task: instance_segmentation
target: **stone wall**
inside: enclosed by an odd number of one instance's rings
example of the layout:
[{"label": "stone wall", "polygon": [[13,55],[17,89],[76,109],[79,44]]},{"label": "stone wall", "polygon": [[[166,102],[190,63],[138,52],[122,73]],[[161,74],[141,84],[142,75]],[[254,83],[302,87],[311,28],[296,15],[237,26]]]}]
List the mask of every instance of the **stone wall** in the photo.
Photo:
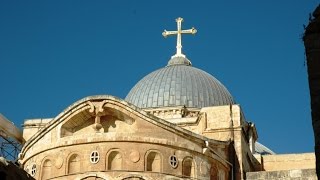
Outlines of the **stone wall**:
[{"label": "stone wall", "polygon": [[268,155],[262,156],[263,162],[262,166],[263,170],[268,171],[279,171],[283,170],[302,169],[315,169],[315,157],[314,153],[303,153],[301,154],[290,154],[272,155]]},{"label": "stone wall", "polygon": [[246,174],[247,178],[245,179],[250,180],[267,180],[265,179],[272,180],[279,180],[277,179],[286,180],[317,180],[315,169],[303,169],[305,170],[300,169],[298,170],[293,170],[273,171],[267,171],[253,172],[249,172]]},{"label": "stone wall", "polygon": [[[211,140],[186,130],[128,105],[127,103],[108,96],[93,96],[81,100],[69,107],[62,113],[43,127],[27,141],[22,150],[19,161],[27,172],[36,179],[66,179],[89,178],[95,174],[99,174],[98,178],[114,179],[133,178],[140,174],[145,179],[159,179],[172,178],[217,179],[229,179],[230,166],[227,162],[229,142]],[[25,126],[29,134],[33,128]],[[38,121],[31,120],[30,124]]]},{"label": "stone wall", "polygon": [[24,124],[23,125],[23,138],[26,142],[28,140],[42,128],[50,121],[53,119],[51,118],[48,118],[44,119],[29,119],[25,120]]}]

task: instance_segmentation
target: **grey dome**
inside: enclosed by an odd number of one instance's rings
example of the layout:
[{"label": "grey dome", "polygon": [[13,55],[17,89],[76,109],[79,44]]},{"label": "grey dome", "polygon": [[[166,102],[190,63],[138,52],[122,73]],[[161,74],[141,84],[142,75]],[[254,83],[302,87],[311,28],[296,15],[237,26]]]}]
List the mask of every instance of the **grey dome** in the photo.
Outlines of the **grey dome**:
[{"label": "grey dome", "polygon": [[166,67],[159,69],[149,74],[139,81],[130,91],[126,97],[125,100],[141,108],[148,108],[167,107],[182,106],[198,108],[214,106],[234,104],[234,101],[231,95],[228,91],[219,81],[209,74],[197,68],[191,66],[191,62],[187,58],[181,57],[173,57]]},{"label": "grey dome", "polygon": [[258,142],[256,142],[255,145],[255,153],[257,153],[263,155],[271,155],[275,154],[274,152],[265,146]]}]

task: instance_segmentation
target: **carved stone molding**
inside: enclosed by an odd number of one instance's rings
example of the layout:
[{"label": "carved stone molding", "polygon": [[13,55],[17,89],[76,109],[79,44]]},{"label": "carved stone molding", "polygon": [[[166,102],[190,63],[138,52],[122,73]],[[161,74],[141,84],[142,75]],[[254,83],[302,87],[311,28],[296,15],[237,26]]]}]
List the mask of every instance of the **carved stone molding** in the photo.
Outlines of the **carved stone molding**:
[{"label": "carved stone molding", "polygon": [[181,118],[198,117],[200,112],[200,109],[189,109],[184,107],[180,107],[178,108],[164,108],[150,109],[146,109],[144,110],[150,114],[151,114],[160,118],[167,119],[177,118]]},{"label": "carved stone molding", "polygon": [[89,101],[87,102],[90,107],[89,112],[93,114],[95,117],[95,122],[92,126],[93,128],[96,132],[100,132],[102,130],[103,132],[101,122],[101,117],[103,114],[104,110],[104,106],[107,102],[107,100],[104,100],[100,102],[93,102]]}]

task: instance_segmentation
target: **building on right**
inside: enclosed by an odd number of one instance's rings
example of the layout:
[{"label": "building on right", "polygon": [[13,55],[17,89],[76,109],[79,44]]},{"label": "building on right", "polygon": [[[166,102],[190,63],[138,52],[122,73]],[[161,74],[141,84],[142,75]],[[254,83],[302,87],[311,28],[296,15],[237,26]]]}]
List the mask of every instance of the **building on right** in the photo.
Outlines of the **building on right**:
[{"label": "building on right", "polygon": [[[312,153],[300,154],[272,155],[262,156],[261,164],[263,167],[263,171],[251,172],[246,173],[248,180],[259,179],[317,179],[317,177],[320,177],[320,130],[320,4],[311,15],[310,13],[309,24],[306,26],[303,38],[305,49],[306,58],[308,74],[309,87],[310,91],[311,105],[312,123],[314,132],[315,144],[315,157]],[[315,164],[316,168],[313,167]]]},{"label": "building on right", "polygon": [[307,63],[308,75],[309,87],[310,91],[311,105],[312,123],[314,132],[315,144],[316,164],[316,168],[317,176],[320,177],[320,148],[319,150],[320,144],[320,4],[318,6],[311,16],[311,13],[308,21],[310,21],[307,27],[306,27],[303,39],[305,47],[306,59]]},{"label": "building on right", "polygon": [[311,15],[310,13],[309,24],[305,28],[303,39],[304,42],[307,65],[309,86],[310,91],[311,105],[312,123],[314,132],[315,144],[315,157],[312,153],[300,154],[274,155],[261,155],[261,164],[263,167],[263,171],[251,172],[246,173],[248,180],[261,179],[317,179],[317,177],[320,177],[320,130],[320,4]]}]

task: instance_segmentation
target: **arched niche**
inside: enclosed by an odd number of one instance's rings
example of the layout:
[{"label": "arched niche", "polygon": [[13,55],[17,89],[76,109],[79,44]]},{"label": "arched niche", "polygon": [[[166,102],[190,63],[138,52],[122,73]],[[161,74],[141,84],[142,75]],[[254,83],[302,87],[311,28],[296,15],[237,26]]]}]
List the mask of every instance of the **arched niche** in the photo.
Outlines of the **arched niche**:
[{"label": "arched niche", "polygon": [[72,154],[71,157],[70,155],[67,161],[67,174],[72,174],[77,173],[81,171],[81,159],[80,155],[76,154]]},{"label": "arched niche", "polygon": [[162,166],[162,158],[161,154],[157,151],[150,151],[148,152],[147,153],[145,159],[145,167],[146,171],[159,172],[161,172]]},{"label": "arched niche", "polygon": [[41,179],[46,180],[46,179],[50,179],[52,176],[52,172],[53,164],[51,160],[49,159],[45,159],[42,164],[41,169]]},{"label": "arched niche", "polygon": [[188,177],[195,178],[196,170],[195,163],[192,157],[187,157],[183,159],[182,164],[182,174],[184,177]]},{"label": "arched niche", "polygon": [[123,162],[123,156],[121,152],[122,151],[116,150],[112,150],[107,154],[106,167],[107,165],[107,170],[122,170]]}]

